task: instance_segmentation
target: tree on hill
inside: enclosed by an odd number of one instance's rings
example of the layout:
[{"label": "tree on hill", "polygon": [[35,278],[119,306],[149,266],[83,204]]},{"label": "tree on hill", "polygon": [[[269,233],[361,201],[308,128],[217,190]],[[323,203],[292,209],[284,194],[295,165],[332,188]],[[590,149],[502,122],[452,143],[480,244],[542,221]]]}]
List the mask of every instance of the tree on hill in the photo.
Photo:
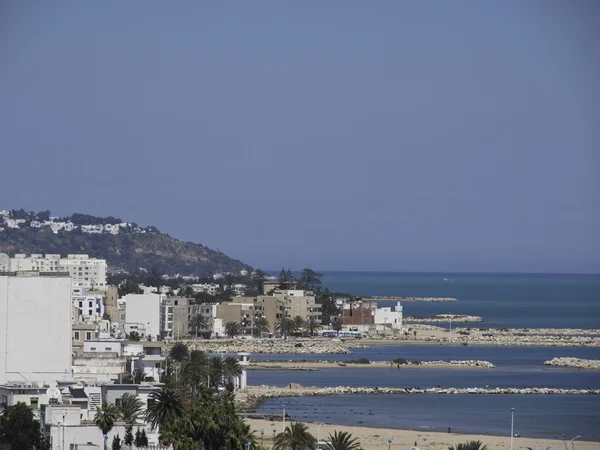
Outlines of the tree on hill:
[{"label": "tree on hill", "polygon": [[305,268],[298,279],[297,284],[297,289],[303,289],[301,290],[311,291],[316,294],[320,292],[321,286],[321,279],[323,275],[308,268]]},{"label": "tree on hill", "polygon": [[283,267],[278,278],[278,289],[285,290],[292,289],[296,281],[290,269],[286,271]]},{"label": "tree on hill", "polygon": [[118,297],[122,297],[128,294],[142,294],[143,290],[140,288],[138,283],[131,279],[125,279],[118,287]]}]

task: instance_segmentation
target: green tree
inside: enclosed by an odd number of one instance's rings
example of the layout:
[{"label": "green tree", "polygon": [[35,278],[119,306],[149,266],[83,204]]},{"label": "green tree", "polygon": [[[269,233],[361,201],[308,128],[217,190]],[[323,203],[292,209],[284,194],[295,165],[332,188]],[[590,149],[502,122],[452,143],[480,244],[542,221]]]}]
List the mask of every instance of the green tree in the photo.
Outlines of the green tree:
[{"label": "green tree", "polygon": [[40,423],[36,420],[30,407],[19,401],[16,405],[5,407],[0,416],[0,443],[7,445],[7,448],[12,450],[23,449],[27,449],[44,450],[49,447],[44,437],[40,431]]},{"label": "green tree", "polygon": [[135,447],[138,448],[142,447],[143,445],[142,437],[141,434],[141,430],[138,428],[135,434],[134,443]]},{"label": "green tree", "polygon": [[294,334],[296,330],[294,320],[286,316],[282,316],[279,320],[276,325],[276,329],[285,339],[289,336]]},{"label": "green tree", "polygon": [[118,406],[121,418],[123,419],[123,421],[129,425],[135,424],[141,417],[141,412],[144,406],[141,400],[136,396],[129,393],[126,393],[122,396],[120,405]]},{"label": "green tree", "polygon": [[144,370],[141,368],[137,368],[133,371],[132,382],[135,384],[141,384],[144,380],[145,382],[146,376]]},{"label": "green tree", "polygon": [[104,449],[107,450],[107,435],[112,429],[119,417],[119,411],[115,405],[105,402],[101,406],[97,411],[94,418],[94,422],[101,431],[104,436]]},{"label": "green tree", "polygon": [[143,290],[139,286],[137,282],[131,279],[125,279],[118,287],[118,297],[122,297],[128,294],[142,294]]},{"label": "green tree", "polygon": [[260,317],[256,319],[254,324],[256,332],[258,332],[258,336],[262,336],[263,331],[265,332],[269,332],[270,330],[270,326],[269,322],[266,318],[261,316],[262,317]]},{"label": "green tree", "polygon": [[198,314],[192,318],[189,324],[190,328],[194,331],[194,334],[197,339],[198,336],[198,331],[204,331],[207,327],[208,329],[208,322],[206,318],[200,314]]},{"label": "green tree", "polygon": [[460,443],[454,446],[451,446],[447,448],[450,450],[487,450],[487,445],[482,445],[484,444],[480,441],[470,440],[472,441],[468,441],[465,443]]},{"label": "green tree", "polygon": [[141,339],[140,334],[136,331],[132,331],[127,335],[127,339],[130,341],[140,341]]},{"label": "green tree", "polygon": [[297,285],[297,289],[303,289],[301,290],[311,291],[316,294],[320,291],[321,287],[321,279],[323,275],[308,268],[304,268],[298,280]]},{"label": "green tree", "polygon": [[241,327],[239,323],[231,321],[232,322],[227,322],[225,326],[225,332],[228,337],[232,338],[236,336],[240,333],[241,329]]},{"label": "green tree", "polygon": [[278,278],[278,289],[285,290],[292,289],[295,283],[295,279],[290,269],[286,271],[283,267]]},{"label": "green tree", "polygon": [[329,289],[325,288],[324,290],[317,293],[316,296],[316,302],[322,306],[322,323],[325,325],[330,325],[332,318],[337,316],[340,314],[340,310],[335,302],[335,295],[330,293]]},{"label": "green tree", "polygon": [[102,320],[105,320],[112,321],[110,314],[107,312],[105,312],[102,317]]},{"label": "green tree", "polygon": [[342,329],[343,327],[343,323],[341,318],[340,317],[336,317],[331,321],[331,325],[332,329],[339,333]]},{"label": "green tree", "polygon": [[187,360],[189,357],[189,351],[187,345],[182,342],[176,342],[171,348],[169,354],[170,358],[177,362],[181,362]]},{"label": "green tree", "polygon": [[334,433],[329,435],[328,441],[323,448],[325,450],[362,450],[361,446],[357,439],[352,437],[352,434],[347,432],[340,432],[334,431]]},{"label": "green tree", "polygon": [[279,434],[275,437],[273,449],[276,450],[304,450],[308,448],[312,450],[316,449],[316,439],[308,430],[308,428],[305,424],[297,422],[293,422],[285,428],[284,432]]},{"label": "green tree", "polygon": [[154,429],[158,426],[162,427],[167,423],[174,421],[183,415],[184,407],[183,401],[181,396],[173,387],[166,386],[161,389],[150,394],[146,414],[146,420]]},{"label": "green tree", "polygon": [[149,443],[148,440],[147,434],[145,429],[142,429],[140,436],[141,447],[147,447]]},{"label": "green tree", "polygon": [[125,431],[124,439],[123,441],[124,445],[129,446],[129,447],[133,445],[134,438],[133,431],[133,425],[127,425]]},{"label": "green tree", "polygon": [[118,434],[113,437],[112,446],[111,445],[112,450],[121,450],[121,440]]},{"label": "green tree", "polygon": [[306,330],[311,337],[315,335],[321,327],[321,325],[318,319],[314,316],[310,316],[306,322],[305,326]]},{"label": "green tree", "polygon": [[303,331],[305,327],[305,323],[304,319],[300,316],[296,316],[292,319],[293,323],[294,333],[297,333]]}]

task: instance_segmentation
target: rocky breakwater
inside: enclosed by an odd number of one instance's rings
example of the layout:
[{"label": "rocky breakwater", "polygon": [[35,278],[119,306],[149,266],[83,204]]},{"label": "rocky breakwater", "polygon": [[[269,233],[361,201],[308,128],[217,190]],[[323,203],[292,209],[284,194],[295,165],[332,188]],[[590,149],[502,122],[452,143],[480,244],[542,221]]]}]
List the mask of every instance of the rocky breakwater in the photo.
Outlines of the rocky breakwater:
[{"label": "rocky breakwater", "polygon": [[384,296],[372,296],[368,297],[364,297],[363,300],[367,301],[371,300],[388,301],[408,301],[431,302],[455,302],[459,300],[457,298],[443,297],[406,297]]},{"label": "rocky breakwater", "polygon": [[534,387],[526,388],[432,388],[421,389],[417,387],[403,388],[375,387],[376,388],[342,386],[321,388],[313,387],[304,387],[291,383],[288,387],[266,386],[250,386],[246,390],[240,391],[236,394],[236,401],[240,407],[249,407],[260,404],[263,399],[269,398],[315,396],[348,395],[384,395],[388,394],[407,395],[457,395],[461,394],[478,395],[600,395],[600,389],[589,389],[585,390],[577,389],[539,388]]},{"label": "rocky breakwater", "polygon": [[496,366],[489,361],[473,360],[453,360],[449,361],[424,361],[419,364],[428,366],[432,365],[434,366],[437,365],[445,365],[465,367],[495,368]]},{"label": "rocky breakwater", "polygon": [[351,353],[351,348],[365,348],[366,346],[353,341],[343,341],[327,339],[295,339],[291,340],[275,339],[232,339],[230,340],[212,340],[191,342],[189,345],[191,350],[195,349],[202,350],[208,353],[228,353],[247,352],[253,354],[283,354],[287,353],[292,354],[347,354]]},{"label": "rocky breakwater", "polygon": [[589,360],[569,357],[557,358],[544,362],[545,365],[577,368],[586,369],[600,370],[600,360]]},{"label": "rocky breakwater", "polygon": [[600,347],[600,338],[597,330],[563,329],[512,329],[456,328],[450,333],[448,329],[436,326],[415,324],[417,325],[410,325],[409,332],[412,330],[417,332],[413,340],[424,342],[461,343],[465,345],[490,345],[513,346],[557,346]]},{"label": "rocky breakwater", "polygon": [[440,314],[432,317],[412,316],[407,317],[403,320],[408,323],[412,323],[416,322],[421,323],[447,323],[451,322],[460,323],[473,323],[484,322],[483,318],[479,316],[462,315],[446,314]]}]

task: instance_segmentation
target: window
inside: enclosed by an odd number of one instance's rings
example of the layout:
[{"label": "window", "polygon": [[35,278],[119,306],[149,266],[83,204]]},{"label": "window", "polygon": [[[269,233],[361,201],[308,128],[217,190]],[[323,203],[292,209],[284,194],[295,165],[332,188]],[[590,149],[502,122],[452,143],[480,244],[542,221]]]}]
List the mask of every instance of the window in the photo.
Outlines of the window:
[{"label": "window", "polygon": [[79,301],[79,308],[82,308],[83,306],[83,302],[81,301]]},{"label": "window", "polygon": [[38,397],[30,397],[30,404],[33,410],[34,409],[38,409],[39,401]]},{"label": "window", "polygon": [[92,332],[88,331],[86,333],[86,340],[91,340],[92,338]]},{"label": "window", "polygon": [[87,305],[91,308],[93,305],[93,301],[89,301],[89,305]]},{"label": "window", "polygon": [[74,339],[76,340],[80,340],[80,335],[79,331],[75,331],[74,334]]},{"label": "window", "polygon": [[91,352],[92,351],[96,351],[96,347],[90,347]]},{"label": "window", "polygon": [[121,406],[122,402],[122,398],[118,398],[116,399],[115,400],[115,406],[119,408]]},{"label": "window", "polygon": [[111,347],[105,347],[105,351],[111,351],[112,350]]}]

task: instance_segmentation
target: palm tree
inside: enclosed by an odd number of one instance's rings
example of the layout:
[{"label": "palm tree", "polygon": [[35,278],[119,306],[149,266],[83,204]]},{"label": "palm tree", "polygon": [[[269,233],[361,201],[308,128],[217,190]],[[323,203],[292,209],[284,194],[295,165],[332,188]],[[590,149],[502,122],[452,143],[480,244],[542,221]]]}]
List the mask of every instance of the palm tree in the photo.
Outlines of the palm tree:
[{"label": "palm tree", "polygon": [[262,335],[263,330],[267,332],[271,331],[270,330],[270,325],[268,320],[264,317],[260,317],[255,320],[254,326],[258,328],[259,336],[260,338]]},{"label": "palm tree", "polygon": [[112,429],[119,417],[119,411],[115,405],[105,402],[101,406],[97,411],[94,418],[95,423],[101,431],[103,435],[104,439],[104,449],[107,450],[107,442],[108,434]]},{"label": "palm tree", "polygon": [[217,388],[222,383],[225,369],[224,359],[220,357],[211,357],[209,360],[208,369],[209,377],[209,381],[208,383],[209,387],[213,387]]},{"label": "palm tree", "polygon": [[182,415],[184,410],[184,403],[179,393],[170,387],[165,387],[161,389],[153,392],[149,395],[148,402],[148,407],[146,413],[146,420],[154,429],[158,426],[162,426],[166,423],[173,421]]},{"label": "palm tree", "polygon": [[340,432],[334,431],[334,433],[329,435],[328,441],[323,448],[326,450],[362,450],[361,446],[357,439],[352,437],[352,434],[347,432]]},{"label": "palm tree", "polygon": [[203,316],[199,314],[197,314],[197,315],[193,317],[189,323],[190,328],[194,330],[195,330],[195,336],[197,339],[198,335],[198,330],[204,330],[208,327],[208,323],[207,319]]},{"label": "palm tree", "polygon": [[447,448],[450,450],[487,450],[487,445],[483,445],[481,441],[476,441],[472,440],[465,443],[460,443],[454,446],[451,446]]},{"label": "palm tree", "polygon": [[241,328],[239,323],[235,322],[227,322],[225,326],[225,331],[226,335],[232,338],[239,334]]},{"label": "palm tree", "polygon": [[294,332],[300,332],[304,329],[305,325],[305,323],[304,319],[300,316],[295,316],[293,320],[294,326]]},{"label": "palm tree", "polygon": [[311,316],[306,323],[306,329],[310,336],[314,336],[314,335],[321,327],[320,323],[318,318],[314,316]]},{"label": "palm tree", "polygon": [[141,416],[141,412],[143,407],[143,403],[138,397],[133,395],[129,393],[125,393],[122,397],[120,406],[118,406],[123,421],[129,425],[134,425]]},{"label": "palm tree", "polygon": [[132,379],[133,377],[133,383],[136,384],[141,384],[141,382],[145,380],[146,376],[146,375],[143,369],[139,368],[138,368],[133,371]]},{"label": "palm tree", "polygon": [[293,320],[286,316],[284,316],[277,322],[276,327],[277,331],[285,338],[295,332],[295,325]]},{"label": "palm tree", "polygon": [[287,427],[286,427],[284,432],[279,434],[275,437],[273,449],[276,450],[304,450],[308,448],[312,450],[316,449],[316,439],[308,430],[308,428],[305,424],[297,422],[293,422]]},{"label": "palm tree", "polygon": [[232,378],[240,376],[242,372],[241,366],[239,365],[239,361],[234,357],[226,357],[223,362],[223,376],[227,382],[231,382]]},{"label": "palm tree", "polygon": [[187,345],[182,342],[176,342],[170,350],[169,355],[172,359],[178,362],[181,362],[189,358],[189,351]]}]

